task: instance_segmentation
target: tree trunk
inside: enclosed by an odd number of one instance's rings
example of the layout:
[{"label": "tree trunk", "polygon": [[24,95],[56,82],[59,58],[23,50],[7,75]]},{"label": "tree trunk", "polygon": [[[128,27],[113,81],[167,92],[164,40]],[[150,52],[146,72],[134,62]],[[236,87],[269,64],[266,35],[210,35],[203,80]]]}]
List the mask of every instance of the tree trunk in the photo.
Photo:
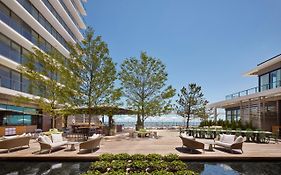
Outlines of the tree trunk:
[{"label": "tree trunk", "polygon": [[189,124],[190,116],[188,115],[186,123],[186,128],[189,128]]},{"label": "tree trunk", "polygon": [[52,128],[54,129],[56,125],[56,116],[53,116],[52,119]]},{"label": "tree trunk", "polygon": [[91,125],[91,107],[88,107],[88,124],[90,128]]},{"label": "tree trunk", "polygon": [[137,114],[137,119],[136,128],[137,132],[139,129],[143,129],[144,125],[143,127],[143,122],[142,122],[140,114]]}]

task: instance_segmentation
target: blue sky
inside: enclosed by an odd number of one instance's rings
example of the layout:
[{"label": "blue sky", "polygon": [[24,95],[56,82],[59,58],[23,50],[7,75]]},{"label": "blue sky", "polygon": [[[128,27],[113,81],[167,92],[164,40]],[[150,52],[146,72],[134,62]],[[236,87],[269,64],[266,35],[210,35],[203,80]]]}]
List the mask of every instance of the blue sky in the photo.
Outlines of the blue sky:
[{"label": "blue sky", "polygon": [[87,25],[92,26],[95,30],[97,35],[101,35],[108,44],[111,57],[119,66],[125,58],[132,57],[139,57],[141,51],[146,51],[148,55],[161,59],[166,64],[169,77],[168,83],[178,90],[189,83],[194,82],[202,86],[204,94],[210,102],[214,102],[225,99],[225,95],[253,87],[257,85],[257,78],[253,77],[244,77],[243,73],[253,68],[259,63],[271,57],[281,53],[281,13],[280,9],[281,5],[281,0],[233,0],[231,1],[221,0],[117,0],[89,0],[85,5],[88,14],[85,18]]}]

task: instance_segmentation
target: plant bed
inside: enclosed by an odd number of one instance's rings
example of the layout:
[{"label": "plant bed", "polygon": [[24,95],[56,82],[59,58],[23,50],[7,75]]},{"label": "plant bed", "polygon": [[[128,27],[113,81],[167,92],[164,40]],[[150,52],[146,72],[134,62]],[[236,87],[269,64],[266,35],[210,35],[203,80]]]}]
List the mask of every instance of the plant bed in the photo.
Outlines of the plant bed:
[{"label": "plant bed", "polygon": [[144,175],[150,174],[155,175],[171,175],[175,174],[182,175],[194,175],[199,174],[194,172],[187,169],[188,168],[187,164],[179,159],[178,155],[174,154],[170,154],[163,156],[159,154],[150,154],[146,155],[140,154],[131,155],[124,153],[120,154],[104,154],[99,156],[99,161],[92,162],[90,167],[88,171],[81,175],[98,175],[102,174],[113,175]]}]

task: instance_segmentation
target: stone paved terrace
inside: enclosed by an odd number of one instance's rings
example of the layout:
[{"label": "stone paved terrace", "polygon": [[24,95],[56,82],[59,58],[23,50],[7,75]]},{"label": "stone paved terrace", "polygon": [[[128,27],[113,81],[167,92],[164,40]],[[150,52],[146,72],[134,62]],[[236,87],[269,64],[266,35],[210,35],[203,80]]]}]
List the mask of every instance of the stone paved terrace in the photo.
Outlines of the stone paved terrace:
[{"label": "stone paved terrace", "polygon": [[[180,132],[171,130],[158,130],[159,139],[149,138],[130,138],[124,135],[116,137],[108,137],[102,140],[100,149],[95,150],[93,153],[85,152],[78,153],[78,149],[75,151],[70,151],[66,149],[55,150],[50,154],[47,153],[43,154],[39,154],[39,144],[35,140],[31,140],[30,148],[22,149],[14,149],[9,153],[5,150],[0,150],[0,160],[47,160],[67,160],[72,161],[93,160],[97,159],[97,156],[104,153],[127,153],[131,154],[140,153],[142,154],[157,153],[164,155],[170,153],[178,154],[182,159],[187,160],[219,161],[222,160],[281,160],[281,143],[277,144],[272,141],[268,144],[244,143],[243,146],[244,153],[241,155],[239,150],[232,153],[224,149],[218,148],[216,147],[213,152],[206,150],[202,155],[201,150],[190,152],[186,148],[182,148],[182,144],[181,140],[178,136]],[[207,139],[195,139],[203,142]],[[206,149],[208,149],[208,145],[204,145]]]}]

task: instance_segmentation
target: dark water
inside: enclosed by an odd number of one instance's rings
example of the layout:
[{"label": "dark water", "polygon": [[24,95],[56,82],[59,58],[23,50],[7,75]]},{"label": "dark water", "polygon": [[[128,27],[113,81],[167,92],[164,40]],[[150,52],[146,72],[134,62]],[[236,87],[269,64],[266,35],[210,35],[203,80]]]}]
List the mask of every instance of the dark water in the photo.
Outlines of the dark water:
[{"label": "dark water", "polygon": [[[240,174],[251,175],[281,175],[281,162],[187,162],[189,169],[190,169],[203,175],[236,175]],[[86,171],[90,164],[89,162],[64,162],[60,163],[56,162],[0,162],[0,175],[74,175],[79,174]]]}]

